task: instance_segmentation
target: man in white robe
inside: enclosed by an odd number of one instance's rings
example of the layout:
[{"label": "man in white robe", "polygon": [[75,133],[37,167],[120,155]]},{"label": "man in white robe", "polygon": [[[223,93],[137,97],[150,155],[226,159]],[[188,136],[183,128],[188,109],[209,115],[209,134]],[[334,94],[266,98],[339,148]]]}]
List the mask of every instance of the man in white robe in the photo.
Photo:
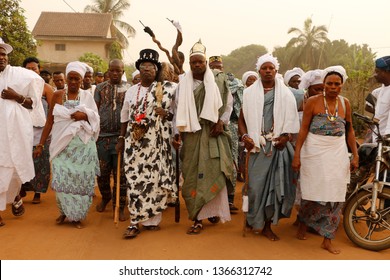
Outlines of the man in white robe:
[{"label": "man in white robe", "polygon": [[[0,211],[5,211],[7,203],[13,203],[12,211],[14,215],[19,216],[23,214],[24,210],[21,198],[18,196],[21,184],[29,181],[34,178],[35,174],[32,156],[33,138],[33,118],[35,123],[44,122],[44,112],[40,111],[41,107],[36,107],[43,91],[44,81],[40,76],[32,71],[19,67],[15,67],[8,65],[8,55],[13,49],[9,44],[5,44],[0,37],[0,90],[1,94],[0,103],[0,175]],[[0,226],[5,225],[0,215]],[[31,110],[37,113],[29,115]]]}]

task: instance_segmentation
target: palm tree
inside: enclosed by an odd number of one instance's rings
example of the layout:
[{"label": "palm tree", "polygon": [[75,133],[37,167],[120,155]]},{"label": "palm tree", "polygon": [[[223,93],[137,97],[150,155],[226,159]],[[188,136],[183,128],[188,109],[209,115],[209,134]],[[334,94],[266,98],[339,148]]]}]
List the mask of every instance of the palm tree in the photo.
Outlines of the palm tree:
[{"label": "palm tree", "polygon": [[293,27],[288,30],[288,34],[293,33],[297,34],[297,37],[292,38],[287,44],[286,47],[297,47],[296,59],[295,63],[304,65],[308,65],[312,68],[317,68],[320,61],[322,49],[323,44],[330,41],[327,37],[328,30],[325,25],[316,26],[312,25],[312,21],[310,17],[304,21],[304,28],[303,30]]},{"label": "palm tree", "polygon": [[84,12],[89,13],[108,13],[112,14],[113,18],[113,23],[111,29],[112,35],[117,37],[117,41],[120,43],[122,48],[125,49],[128,47],[129,43],[127,38],[134,36],[136,32],[134,28],[125,22],[118,19],[123,16],[123,11],[128,9],[130,6],[129,0],[93,0],[94,4],[92,5],[88,5],[84,8]]}]

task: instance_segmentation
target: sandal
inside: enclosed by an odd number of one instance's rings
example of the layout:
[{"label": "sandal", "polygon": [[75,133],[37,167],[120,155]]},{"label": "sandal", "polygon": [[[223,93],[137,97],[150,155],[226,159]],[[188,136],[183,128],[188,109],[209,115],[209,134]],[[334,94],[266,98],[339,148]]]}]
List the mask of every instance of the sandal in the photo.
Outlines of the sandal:
[{"label": "sandal", "polygon": [[22,216],[25,212],[25,208],[24,208],[22,199],[21,197],[18,201],[14,201],[12,204],[12,214],[15,216]]},{"label": "sandal", "polygon": [[201,233],[199,232],[201,232],[203,228],[203,224],[198,222],[199,223],[195,223],[188,229],[187,234],[192,235],[196,235]]},{"label": "sandal", "polygon": [[160,230],[160,228],[157,224],[156,226],[152,225],[150,226],[143,226],[146,230],[151,231],[156,231]]},{"label": "sandal", "polygon": [[132,225],[134,226],[129,226],[124,233],[123,236],[124,239],[131,239],[136,237],[140,232],[140,231],[136,225]]},{"label": "sandal", "polygon": [[220,217],[216,216],[212,217],[209,217],[208,220],[213,224],[215,224],[219,222],[220,221]]}]

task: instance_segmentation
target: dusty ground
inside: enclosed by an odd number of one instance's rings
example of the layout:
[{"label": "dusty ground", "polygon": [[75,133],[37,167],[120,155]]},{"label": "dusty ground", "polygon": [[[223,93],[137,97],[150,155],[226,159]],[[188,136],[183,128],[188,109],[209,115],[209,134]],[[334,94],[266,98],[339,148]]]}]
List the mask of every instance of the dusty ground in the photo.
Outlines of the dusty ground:
[{"label": "dusty ground", "polygon": [[[81,260],[123,260],[132,259],[145,260],[149,259],[162,260],[192,259],[197,260],[254,260],[258,259],[281,260],[291,259],[296,260],[390,260],[390,250],[379,252],[371,252],[357,247],[347,238],[341,226],[334,243],[342,250],[341,255],[333,255],[320,248],[322,237],[308,233],[308,240],[300,241],[295,238],[296,228],[292,224],[295,219],[295,213],[293,218],[281,220],[278,226],[274,227],[274,231],[278,234],[281,240],[273,243],[260,235],[248,232],[246,237],[242,237],[243,214],[240,212],[232,217],[232,221],[224,224],[211,225],[208,221],[204,222],[205,228],[199,236],[190,236],[185,233],[191,223],[187,218],[186,210],[182,202],[180,223],[174,223],[174,208],[170,208],[164,213],[160,231],[154,232],[142,231],[140,235],[132,240],[122,240],[122,235],[129,222],[120,222],[118,228],[113,224],[111,203],[107,207],[105,212],[99,213],[94,209],[100,198],[98,191],[85,223],[85,228],[80,230],[75,228],[70,224],[56,225],[55,220],[58,214],[54,193],[51,189],[47,194],[42,195],[42,203],[35,205],[31,203],[33,195],[30,191],[24,199],[26,213],[21,217],[13,217],[10,205],[5,212],[0,212],[6,224],[0,228],[0,238],[1,242],[0,259],[5,260],[29,260],[33,259],[46,260],[64,260],[68,259]],[[236,205],[241,206],[241,193],[236,195]]]}]

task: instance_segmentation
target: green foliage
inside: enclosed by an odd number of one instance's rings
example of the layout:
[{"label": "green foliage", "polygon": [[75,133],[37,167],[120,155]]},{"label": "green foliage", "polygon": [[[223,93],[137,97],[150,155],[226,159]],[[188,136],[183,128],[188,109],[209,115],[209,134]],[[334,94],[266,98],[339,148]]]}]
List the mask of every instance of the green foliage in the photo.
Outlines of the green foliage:
[{"label": "green foliage", "polygon": [[134,65],[133,64],[131,65],[125,65],[125,71],[126,77],[128,82],[130,83],[132,79],[132,74],[136,69]]},{"label": "green foliage", "polygon": [[19,5],[20,0],[1,0],[0,23],[0,36],[6,43],[10,44],[13,48],[13,52],[9,54],[9,64],[17,66],[21,65],[23,61],[26,57],[33,56],[37,56],[36,45],[30,32],[27,28],[26,21],[24,15],[23,16],[24,11]]},{"label": "green foliage", "polygon": [[94,73],[99,72],[99,71],[104,73],[108,68],[108,63],[104,60],[98,55],[90,52],[86,52],[88,53],[84,53],[80,58],[79,56],[79,61],[85,62],[93,68],[94,72]]},{"label": "green foliage", "polygon": [[117,40],[110,45],[109,52],[109,56],[110,60],[113,59],[122,59],[122,48],[119,42]]},{"label": "green foliage", "polygon": [[122,49],[126,49],[129,45],[127,38],[134,36],[136,32],[134,28],[125,22],[118,19],[123,16],[125,11],[131,6],[129,0],[93,0],[94,4],[92,5],[88,5],[84,8],[84,12],[89,13],[108,13],[112,14],[113,18],[113,24],[111,27],[112,36],[116,38],[120,45]]},{"label": "green foliage", "polygon": [[233,73],[237,77],[241,77],[244,72],[251,70],[255,70],[255,66],[257,58],[263,54],[267,53],[267,49],[264,46],[252,44],[252,45],[245,46],[232,51],[228,56],[222,56],[224,67],[224,72],[228,73],[229,72]]}]

